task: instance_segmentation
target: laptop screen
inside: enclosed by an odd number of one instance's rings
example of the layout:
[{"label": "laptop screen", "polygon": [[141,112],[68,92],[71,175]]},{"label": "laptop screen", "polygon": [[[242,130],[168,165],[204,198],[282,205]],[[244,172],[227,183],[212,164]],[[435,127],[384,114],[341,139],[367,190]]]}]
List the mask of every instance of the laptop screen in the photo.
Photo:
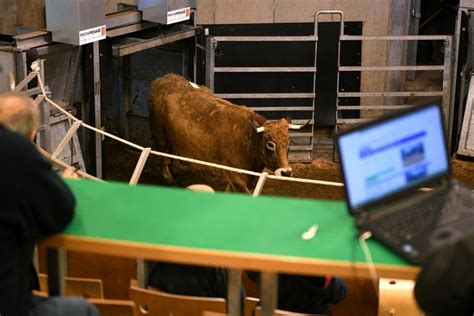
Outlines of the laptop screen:
[{"label": "laptop screen", "polygon": [[348,197],[349,206],[351,210],[362,208],[368,205],[410,188],[421,186],[433,178],[449,173],[449,164],[446,151],[441,111],[439,105],[434,104],[420,107],[402,114],[365,126],[358,128],[338,136],[338,149]]}]

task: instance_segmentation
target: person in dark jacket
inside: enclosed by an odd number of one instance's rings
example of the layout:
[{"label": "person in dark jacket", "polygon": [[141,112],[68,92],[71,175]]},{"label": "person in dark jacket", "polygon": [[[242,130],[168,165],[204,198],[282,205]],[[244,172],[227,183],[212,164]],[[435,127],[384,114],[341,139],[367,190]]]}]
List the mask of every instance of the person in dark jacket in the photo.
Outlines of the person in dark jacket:
[{"label": "person in dark jacket", "polygon": [[[162,262],[149,261],[148,266],[148,285],[155,288],[168,293],[183,295],[207,297],[214,297],[227,298],[228,276],[228,272],[225,268],[219,267],[208,267]],[[212,193],[215,191],[210,187],[203,184],[192,184],[186,188],[192,191]],[[242,285],[241,290],[242,299],[245,296],[245,290]]]},{"label": "person in dark jacket", "polygon": [[418,304],[425,313],[430,316],[452,315],[461,316],[474,316],[474,232],[472,229],[474,222],[468,220],[463,223],[466,227],[464,235],[453,239],[435,248],[423,263],[415,284],[415,297]]},{"label": "person in dark jacket", "polygon": [[[278,274],[278,297],[277,308],[281,310],[300,313],[323,314],[330,314],[330,304],[335,304],[340,302],[346,297],[347,291],[347,287],[343,280],[338,278],[329,276],[323,277],[315,277],[284,274]],[[247,272],[249,277],[258,284],[260,280],[260,274],[256,272]]]},{"label": "person in dark jacket", "polygon": [[74,197],[66,185],[52,169],[51,165],[42,158],[32,142],[34,138],[39,119],[39,112],[35,103],[29,98],[20,94],[9,93],[0,96],[0,257],[0,315],[3,316],[98,315],[97,310],[82,300],[75,298],[36,298],[32,296],[32,289],[38,289],[38,280],[32,261],[34,246],[42,238],[62,231],[72,218],[75,205]]}]

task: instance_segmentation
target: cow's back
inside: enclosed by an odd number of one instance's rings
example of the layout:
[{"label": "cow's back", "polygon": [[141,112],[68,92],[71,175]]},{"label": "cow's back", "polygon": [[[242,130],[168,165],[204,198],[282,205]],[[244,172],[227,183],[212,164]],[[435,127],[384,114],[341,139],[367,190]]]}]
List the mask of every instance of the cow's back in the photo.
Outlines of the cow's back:
[{"label": "cow's back", "polygon": [[196,88],[189,82],[176,74],[169,74],[152,82],[150,98],[150,119],[152,135],[156,136],[158,130],[163,130],[170,144],[171,152],[183,156],[242,167],[249,167],[245,157],[248,156],[251,144],[250,140],[252,131],[248,122],[251,116],[261,123],[264,119],[246,107],[238,106],[213,95],[209,89],[205,87]]}]

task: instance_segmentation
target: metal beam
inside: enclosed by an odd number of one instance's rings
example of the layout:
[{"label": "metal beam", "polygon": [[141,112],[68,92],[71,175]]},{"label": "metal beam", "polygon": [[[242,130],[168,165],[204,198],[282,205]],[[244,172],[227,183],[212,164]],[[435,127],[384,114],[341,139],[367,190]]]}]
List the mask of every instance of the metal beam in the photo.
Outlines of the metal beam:
[{"label": "metal beam", "polygon": [[411,105],[373,105],[371,106],[339,106],[338,105],[337,110],[341,111],[346,110],[396,110],[400,109],[409,108],[413,106]]},{"label": "metal beam", "polygon": [[[94,124],[97,129],[102,129],[101,104],[101,88],[100,65],[100,49],[99,42],[93,42],[93,68],[94,90]],[[97,178],[102,178],[102,135],[97,133],[95,135],[96,173]]]},{"label": "metal beam", "polygon": [[126,10],[128,11],[117,12],[109,14],[106,15],[106,22],[107,30],[124,26],[134,24],[140,23],[142,20],[142,12],[137,10]]},{"label": "metal beam", "polygon": [[341,42],[342,41],[384,41],[397,40],[404,41],[435,40],[444,41],[450,36],[442,35],[412,35],[390,36],[358,36],[348,35],[344,35],[340,37]]},{"label": "metal beam", "polygon": [[337,124],[358,124],[362,123],[369,122],[377,118],[378,117],[372,117],[374,118],[369,118],[351,119],[337,119]]},{"label": "metal beam", "polygon": [[13,37],[16,45],[16,49],[20,51],[25,51],[37,47],[45,45],[52,43],[52,36],[50,32],[44,31],[36,31],[32,32],[23,34]]},{"label": "metal beam", "polygon": [[261,99],[286,98],[314,98],[316,94],[312,93],[252,93],[224,93],[222,94],[214,94],[217,96],[221,98],[230,99]]},{"label": "metal beam", "polygon": [[213,72],[226,72],[224,73],[239,72],[265,73],[282,72],[315,72],[317,67],[215,67]]},{"label": "metal beam", "polygon": [[254,111],[258,112],[277,111],[313,111],[313,107],[309,106],[274,106],[270,107],[249,107]]},{"label": "metal beam", "polygon": [[145,39],[133,43],[125,44],[114,44],[112,47],[112,54],[115,56],[121,57],[135,53],[145,50],[157,47],[170,43],[193,37],[195,37],[199,28],[193,28],[188,30],[160,36],[149,39]]},{"label": "metal beam", "polygon": [[421,91],[415,92],[416,91],[412,92],[340,92],[337,97],[398,97],[403,97],[422,96],[426,97],[431,96],[443,96],[443,91],[437,91],[427,92]]},{"label": "metal beam", "polygon": [[339,71],[345,72],[350,71],[440,71],[444,70],[444,65],[432,65],[430,66],[343,66],[339,67]]},{"label": "metal beam", "polygon": [[263,41],[272,42],[280,42],[287,41],[291,42],[302,41],[317,41],[319,36],[309,36],[217,36],[212,38],[219,43],[220,41],[227,42],[259,42]]},{"label": "metal beam", "polygon": [[151,22],[145,21],[140,23],[125,26],[116,28],[115,29],[107,30],[107,36],[108,38],[112,38],[128,34],[133,33],[152,28],[152,27],[156,27],[156,24]]}]

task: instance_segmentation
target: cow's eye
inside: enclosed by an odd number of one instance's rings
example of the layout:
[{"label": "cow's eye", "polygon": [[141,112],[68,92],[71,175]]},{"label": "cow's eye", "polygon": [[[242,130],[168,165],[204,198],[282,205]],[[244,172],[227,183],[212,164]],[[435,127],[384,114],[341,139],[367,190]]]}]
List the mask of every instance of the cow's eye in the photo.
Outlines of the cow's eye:
[{"label": "cow's eye", "polygon": [[271,151],[275,151],[276,149],[276,145],[273,141],[270,141],[266,142],[266,148]]}]

